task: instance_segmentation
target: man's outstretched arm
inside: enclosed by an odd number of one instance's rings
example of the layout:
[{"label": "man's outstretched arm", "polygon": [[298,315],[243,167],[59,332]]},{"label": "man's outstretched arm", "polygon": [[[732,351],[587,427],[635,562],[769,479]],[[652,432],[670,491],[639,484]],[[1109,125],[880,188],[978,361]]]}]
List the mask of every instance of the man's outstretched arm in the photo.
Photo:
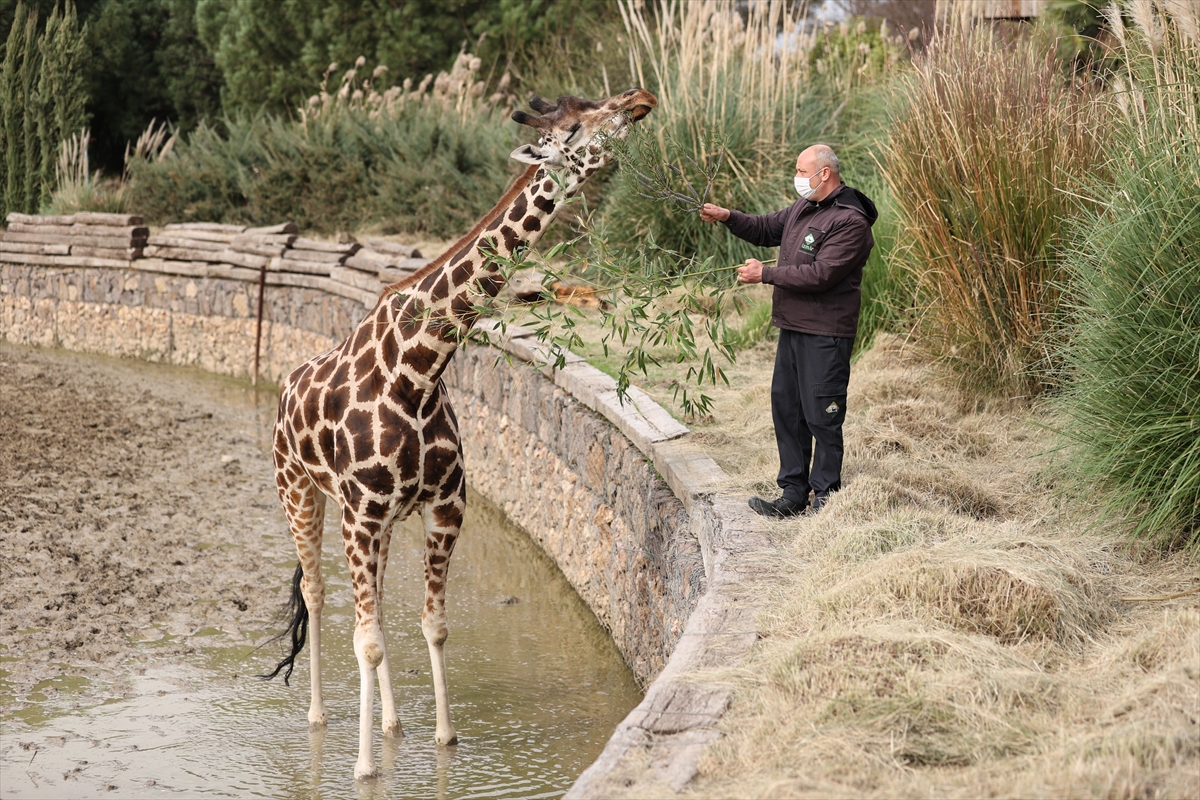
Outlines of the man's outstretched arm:
[{"label": "man's outstretched arm", "polygon": [[754,245],[766,247],[776,247],[781,244],[784,227],[791,207],[765,215],[752,215],[706,203],[700,210],[701,219],[706,222],[724,222],[734,235]]}]

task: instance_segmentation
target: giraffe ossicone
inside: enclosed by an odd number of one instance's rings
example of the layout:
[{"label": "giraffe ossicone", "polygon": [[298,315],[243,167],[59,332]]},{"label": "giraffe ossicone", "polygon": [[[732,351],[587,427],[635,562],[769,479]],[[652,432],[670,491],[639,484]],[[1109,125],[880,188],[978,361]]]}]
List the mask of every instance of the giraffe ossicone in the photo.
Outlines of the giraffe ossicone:
[{"label": "giraffe ossicone", "polygon": [[418,510],[423,519],[425,596],[421,625],[430,654],[436,705],[436,742],[447,746],[458,741],[449,706],[443,646],[448,634],[445,595],[448,566],[464,515],[466,482],[458,428],[441,376],[462,339],[478,319],[480,305],[491,300],[503,285],[502,262],[539,239],[563,203],[612,158],[603,140],[621,138],[657,105],[656,97],[639,87],[599,102],[561,96],[554,105],[535,96],[529,103],[539,116],[515,110],[513,120],[538,130],[539,141],[516,148],[513,158],[529,165],[493,208],[443,254],[409,278],[386,288],[374,308],[341,344],[295,369],[284,382],[273,437],[276,482],[300,560],[293,578],[292,649],[268,678],[286,669],[285,683],[307,639],[310,643],[310,726],[323,726],[327,720],[320,679],[320,635],[325,586],[320,561],[326,497],[341,507],[342,538],[355,596],[354,650],[360,670],[360,736],[355,778],[377,775],[372,746],[374,680],[379,677],[383,735],[402,735],[391,688],[382,609],[384,582],[392,524]]}]

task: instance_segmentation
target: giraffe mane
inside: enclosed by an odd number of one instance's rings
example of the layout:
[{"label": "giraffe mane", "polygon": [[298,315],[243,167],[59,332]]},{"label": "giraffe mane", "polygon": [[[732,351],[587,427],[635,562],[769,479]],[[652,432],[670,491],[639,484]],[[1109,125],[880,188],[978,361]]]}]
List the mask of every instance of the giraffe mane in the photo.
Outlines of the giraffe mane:
[{"label": "giraffe mane", "polygon": [[464,248],[472,243],[475,239],[526,188],[540,167],[538,164],[531,164],[512,184],[496,204],[464,235],[435,259],[404,279],[382,289],[381,297],[385,296],[413,285],[446,264],[448,260]]}]

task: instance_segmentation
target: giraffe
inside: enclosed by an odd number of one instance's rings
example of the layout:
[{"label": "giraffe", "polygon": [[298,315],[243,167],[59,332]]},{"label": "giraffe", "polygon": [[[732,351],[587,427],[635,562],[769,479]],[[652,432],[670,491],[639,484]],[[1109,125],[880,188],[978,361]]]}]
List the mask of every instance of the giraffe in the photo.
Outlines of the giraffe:
[{"label": "giraffe", "polygon": [[282,389],[272,442],[277,486],[300,560],[293,577],[291,634],[292,650],[266,679],[286,668],[285,683],[307,639],[311,639],[309,725],[320,728],[327,720],[320,679],[320,623],[325,590],[320,561],[326,498],[333,498],[341,508],[342,538],[355,596],[354,650],[360,671],[359,753],[354,772],[356,780],[377,775],[372,746],[374,678],[379,677],[383,735],[402,735],[391,688],[382,611],[383,588],[392,524],[418,510],[423,521],[425,598],[421,626],[430,654],[436,706],[435,742],[444,746],[458,742],[449,707],[443,646],[448,634],[445,593],[448,565],[466,509],[464,466],[456,419],[440,376],[478,315],[478,304],[494,297],[504,282],[500,261],[538,241],[564,199],[577,193],[585,181],[612,158],[603,139],[622,137],[658,104],[654,96],[639,87],[599,102],[563,96],[553,105],[535,96],[529,102],[537,117],[517,109],[511,119],[539,131],[539,141],[516,148],[511,157],[528,165],[495,206],[441,256],[405,280],[387,287],[372,310],[341,344],[292,371]]}]

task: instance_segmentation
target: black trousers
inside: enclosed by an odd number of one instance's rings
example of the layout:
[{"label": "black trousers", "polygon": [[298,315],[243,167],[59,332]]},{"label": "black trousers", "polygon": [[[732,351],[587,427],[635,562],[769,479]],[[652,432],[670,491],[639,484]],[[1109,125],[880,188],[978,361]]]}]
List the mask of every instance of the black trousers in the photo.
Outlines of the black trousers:
[{"label": "black trousers", "polygon": [[796,503],[807,504],[810,490],[821,494],[839,490],[844,449],[842,427],[846,413],[846,399],[853,339],[807,334],[781,329],[772,384],[772,412],[780,462],[777,482],[786,498]]}]

